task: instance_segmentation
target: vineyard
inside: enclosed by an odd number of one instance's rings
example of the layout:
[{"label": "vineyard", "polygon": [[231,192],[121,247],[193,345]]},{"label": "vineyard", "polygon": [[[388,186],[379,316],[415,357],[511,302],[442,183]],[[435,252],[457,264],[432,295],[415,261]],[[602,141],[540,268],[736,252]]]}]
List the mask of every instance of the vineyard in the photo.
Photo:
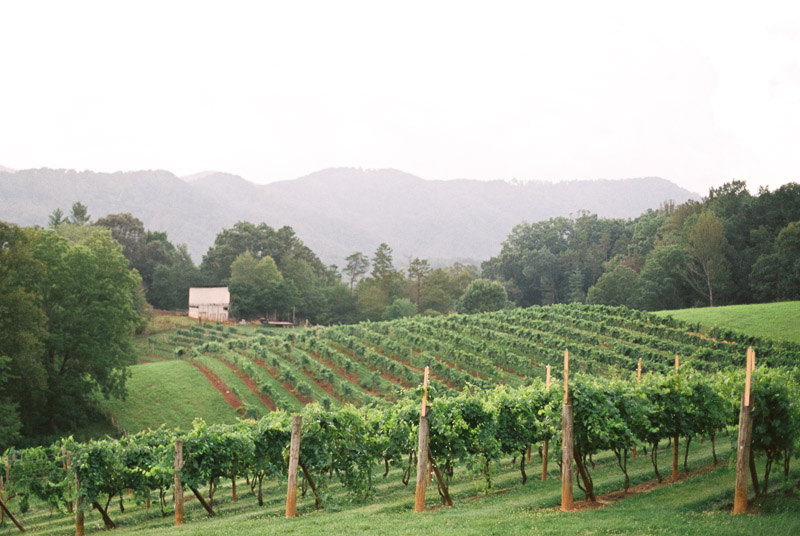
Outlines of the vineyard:
[{"label": "vineyard", "polygon": [[[300,513],[382,501],[387,488],[406,491],[408,501],[399,500],[399,511],[409,511],[416,465],[424,368],[430,369],[428,454],[437,476],[431,483],[444,506],[467,496],[526,486],[540,489],[544,473],[558,486],[561,458],[562,363],[565,348],[571,353],[568,399],[574,409],[573,438],[576,484],[589,504],[596,503],[600,494],[650,481],[677,480],[679,475],[725,462],[738,421],[747,346],[754,346],[759,362],[753,374],[753,475],[760,497],[781,486],[789,490],[798,473],[790,464],[800,445],[800,373],[796,367],[800,346],[759,339],[721,330],[701,334],[698,326],[623,308],[571,305],[345,326],[278,331],[243,326],[193,325],[144,339],[144,360],[187,363],[219,391],[244,419],[235,424],[209,424],[199,419],[184,429],[130,430],[123,438],[78,442],[66,437],[50,446],[5,452],[5,498],[24,520],[30,504],[43,504],[71,520],[76,509],[95,512],[106,528],[116,527],[112,506],[134,503],[144,519],[157,520],[171,513],[175,476],[198,501],[192,517],[225,515],[239,494],[250,496],[255,508],[275,508],[275,486],[287,481],[292,414],[302,415],[299,450],[299,476],[305,497]],[[673,453],[671,477],[660,461]],[[550,498],[538,499],[540,508],[554,505]],[[178,442],[183,464],[175,463]],[[680,468],[675,464],[679,444],[681,448]]]}]

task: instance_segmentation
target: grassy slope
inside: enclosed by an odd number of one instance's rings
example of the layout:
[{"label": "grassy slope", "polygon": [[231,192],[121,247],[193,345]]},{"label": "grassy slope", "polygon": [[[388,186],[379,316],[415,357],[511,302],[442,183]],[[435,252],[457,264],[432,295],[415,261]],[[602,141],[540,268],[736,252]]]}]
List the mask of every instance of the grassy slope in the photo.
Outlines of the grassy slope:
[{"label": "grassy slope", "polygon": [[154,362],[131,367],[132,377],[127,381],[128,395],[126,402],[114,399],[105,402],[105,406],[121,428],[131,432],[136,432],[148,428],[158,428],[163,422],[171,427],[190,428],[192,420],[196,417],[203,417],[207,422],[224,423],[233,423],[237,420],[235,412],[200,372],[188,362],[175,360]]},{"label": "grassy slope", "polygon": [[749,335],[800,343],[800,301],[765,304],[741,305],[662,311],[657,314],[670,315],[678,319],[689,322],[699,322],[704,328],[720,327],[735,330]]}]

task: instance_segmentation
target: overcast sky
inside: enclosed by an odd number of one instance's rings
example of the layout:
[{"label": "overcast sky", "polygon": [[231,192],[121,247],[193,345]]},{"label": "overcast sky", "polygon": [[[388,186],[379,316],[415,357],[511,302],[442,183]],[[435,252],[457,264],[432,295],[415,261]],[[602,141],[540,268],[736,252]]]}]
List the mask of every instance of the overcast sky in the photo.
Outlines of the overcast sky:
[{"label": "overcast sky", "polygon": [[231,172],[260,183],[299,177],[326,167],[398,168],[427,179],[561,180],[661,176],[701,194],[734,178],[747,180],[751,189],[800,180],[800,2],[503,2],[369,1],[281,2],[107,1],[93,2],[3,1],[0,5],[0,164],[13,168],[52,167],[110,171],[163,168],[182,176],[209,169]]}]

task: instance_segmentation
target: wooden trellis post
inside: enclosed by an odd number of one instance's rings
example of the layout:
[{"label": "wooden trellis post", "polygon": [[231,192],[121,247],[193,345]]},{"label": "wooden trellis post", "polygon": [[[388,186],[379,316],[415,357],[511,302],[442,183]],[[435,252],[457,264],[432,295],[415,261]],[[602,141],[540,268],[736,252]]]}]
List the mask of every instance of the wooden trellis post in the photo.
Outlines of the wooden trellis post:
[{"label": "wooden trellis post", "polygon": [[562,411],[562,478],[561,507],[562,511],[568,511],[573,509],[573,452],[574,448],[573,441],[573,409],[569,401],[568,381],[569,377],[569,353],[566,349],[564,356],[564,395]]},{"label": "wooden trellis post", "polygon": [[739,427],[737,449],[735,491],[733,511],[734,515],[746,512],[747,506],[748,482],[747,482],[751,449],[752,427],[751,382],[752,372],[755,366],[755,353],[751,346],[747,351],[745,388],[740,409]]},{"label": "wooden trellis post", "polygon": [[174,523],[176,527],[184,524],[184,501],[183,488],[180,471],[184,464],[183,459],[183,441],[178,438],[175,442],[174,479],[174,484],[173,489],[175,514]]},{"label": "wooden trellis post", "polygon": [[[679,449],[678,445],[679,441],[679,434],[676,432],[673,438],[673,448],[672,471],[672,481],[677,481],[678,477],[678,469]],[[675,386],[676,392],[679,388],[677,381],[679,373],[679,357],[676,353],[675,358],[675,372],[676,382]]]},{"label": "wooden trellis post", "polygon": [[[5,484],[9,481],[10,469],[10,463],[7,457],[4,461],[5,467],[5,481],[1,475],[0,478],[0,521],[2,521],[4,514],[7,515],[20,531],[24,533],[25,531],[23,527],[7,507],[5,503],[4,490]],[[16,454],[12,454],[12,460],[16,461]]]},{"label": "wooden trellis post", "polygon": [[[548,453],[549,443],[546,439],[543,445],[542,468],[542,481],[546,481],[547,479]],[[546,365],[546,389],[549,391],[551,380],[551,370],[550,365]],[[530,457],[530,446],[528,453]]]},{"label": "wooden trellis post", "polygon": [[0,499],[0,512],[4,512],[20,531],[24,533],[26,532],[24,528],[10,511],[5,504],[4,500]]},{"label": "wooden trellis post", "polygon": [[76,473],[75,478],[75,492],[76,496],[75,505],[75,536],[84,536],[84,513],[82,505],[82,498],[80,494],[80,481]]},{"label": "wooden trellis post", "polygon": [[429,425],[426,416],[427,393],[429,378],[429,366],[424,369],[423,394],[419,425],[417,464],[417,474],[414,511],[416,513],[424,511],[427,480],[429,467],[428,458],[429,449],[428,445]]},{"label": "wooden trellis post", "polygon": [[292,426],[289,462],[286,508],[285,518],[292,518],[296,517],[297,483],[297,475],[299,462],[300,446],[300,439],[302,423],[302,416],[296,415],[293,417]]}]

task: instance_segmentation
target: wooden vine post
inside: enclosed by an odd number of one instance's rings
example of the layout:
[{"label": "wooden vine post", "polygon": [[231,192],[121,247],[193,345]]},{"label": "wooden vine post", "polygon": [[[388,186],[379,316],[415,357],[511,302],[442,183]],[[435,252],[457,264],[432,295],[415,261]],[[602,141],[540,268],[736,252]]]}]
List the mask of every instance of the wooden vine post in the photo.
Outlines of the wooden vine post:
[{"label": "wooden vine post", "polygon": [[423,394],[419,425],[417,461],[417,473],[415,499],[414,512],[416,513],[424,511],[428,470],[429,466],[429,449],[428,445],[429,425],[426,417],[427,395],[429,376],[429,366],[424,369]]},{"label": "wooden vine post", "polygon": [[[20,523],[10,511],[7,507],[2,496],[0,496],[0,516],[4,513],[8,516],[18,529],[22,532],[26,532]],[[0,483],[2,483],[2,477],[0,477]],[[0,519],[2,521],[2,516]]]},{"label": "wooden vine post", "polygon": [[180,472],[184,464],[183,459],[183,442],[180,438],[175,441],[174,480],[173,492],[174,498],[174,506],[175,512],[174,525],[179,526],[184,524],[184,502],[183,487]]},{"label": "wooden vine post", "polygon": [[[543,445],[542,460],[542,481],[547,481],[548,452],[549,444],[546,439]],[[551,380],[551,370],[550,365],[546,365],[546,389],[549,391]],[[528,455],[530,456],[530,447],[529,445]]]},{"label": "wooden vine post", "polygon": [[290,449],[288,475],[286,509],[285,518],[296,518],[296,510],[298,470],[300,449],[300,441],[302,422],[302,416],[296,414],[293,418],[292,425]]},{"label": "wooden vine post", "polygon": [[748,479],[752,432],[751,381],[752,372],[755,366],[755,354],[751,346],[747,351],[745,388],[740,409],[736,470],[735,490],[733,511],[734,515],[745,513],[747,509]]},{"label": "wooden vine post", "polygon": [[573,453],[574,449],[573,438],[573,410],[572,406],[569,402],[568,382],[569,378],[569,352],[565,349],[564,360],[564,395],[562,411],[562,474],[561,511],[570,511],[573,507]]},{"label": "wooden vine post", "polygon": [[82,505],[82,500],[80,486],[80,481],[76,473],[75,478],[75,496],[76,496],[74,509],[75,513],[75,536],[84,536],[84,513]]},{"label": "wooden vine post", "polygon": [[[68,473],[70,469],[71,465],[71,457],[70,453],[66,450],[65,446],[61,446],[62,462],[62,467],[64,471]],[[68,509],[69,513],[74,513],[74,504],[71,500],[68,504]]]},{"label": "wooden vine post", "polygon": [[[2,521],[4,513],[22,533],[26,532],[22,525],[20,523],[7,507],[5,503],[4,488],[5,484],[9,482],[10,470],[10,463],[7,457],[4,461],[5,463],[5,481],[1,475],[0,478],[0,521]],[[16,454],[12,454],[12,460],[16,461]]]},{"label": "wooden vine post", "polygon": [[[679,441],[679,436],[677,432],[676,432],[673,438],[673,448],[672,471],[672,482],[677,481],[678,477],[678,469],[679,449],[678,445]],[[679,388],[677,381],[679,372],[679,357],[676,353],[675,358],[675,370],[676,384],[675,386],[676,392]]]}]

